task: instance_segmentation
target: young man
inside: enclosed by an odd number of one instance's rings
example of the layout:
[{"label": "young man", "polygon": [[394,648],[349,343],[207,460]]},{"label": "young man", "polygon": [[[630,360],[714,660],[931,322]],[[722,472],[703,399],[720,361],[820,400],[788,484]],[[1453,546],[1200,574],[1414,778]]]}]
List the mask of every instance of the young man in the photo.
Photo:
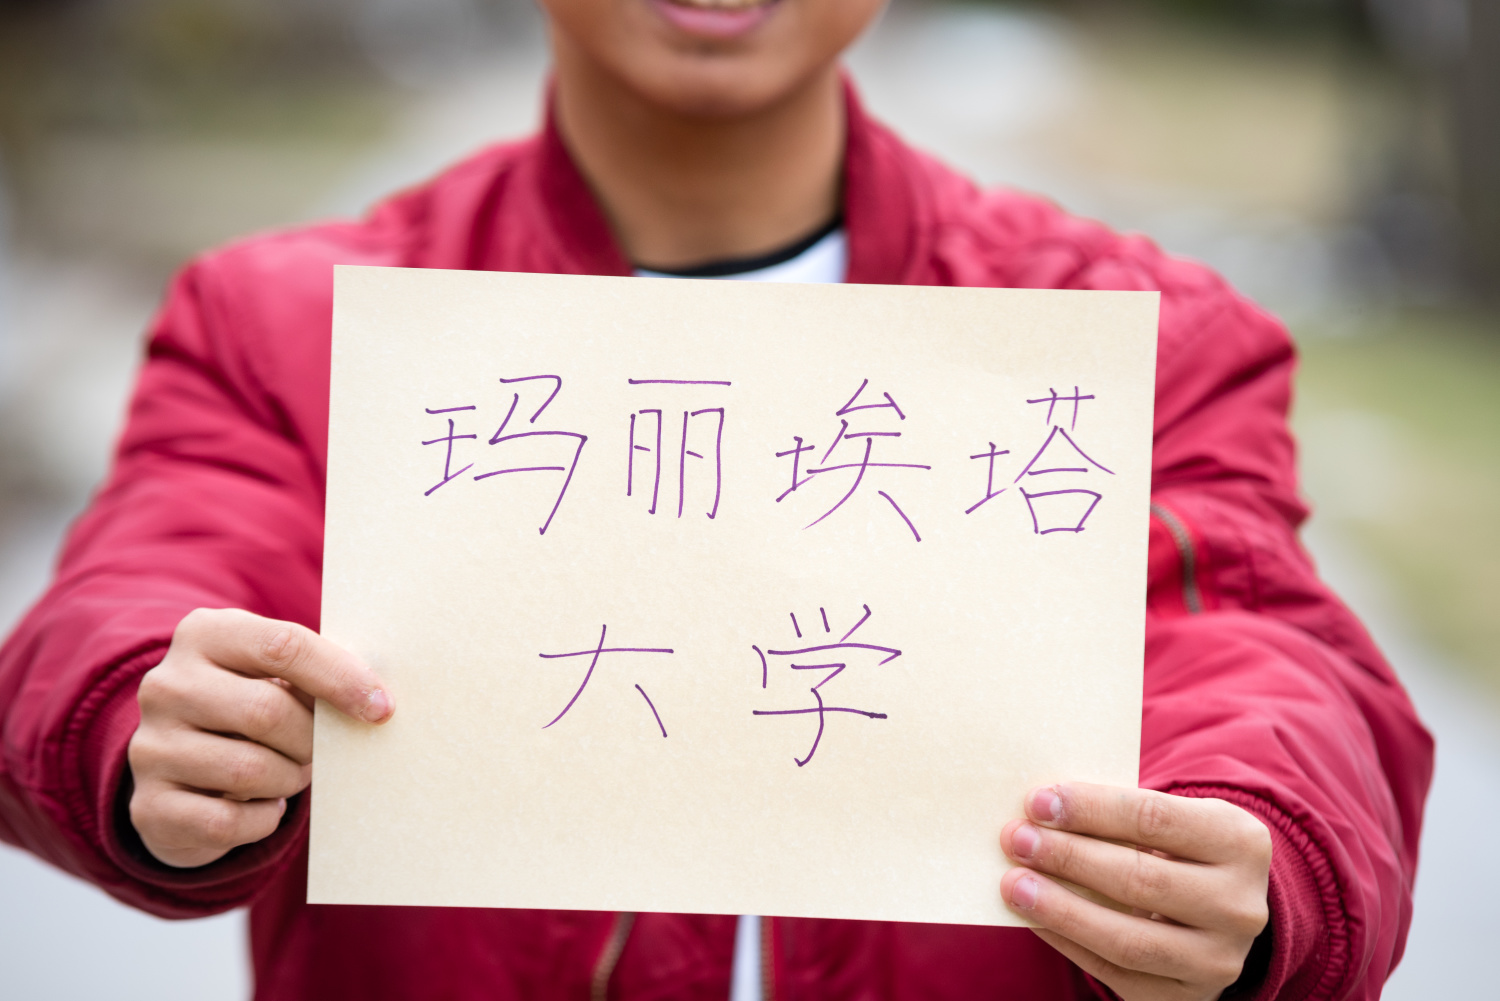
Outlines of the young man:
[{"label": "young man", "polygon": [[[739,937],[741,988],[780,998],[1070,998],[1117,995],[1129,999],[1374,998],[1402,952],[1432,747],[1397,681],[1357,622],[1318,581],[1298,542],[1293,447],[1284,423],[1293,351],[1282,328],[1205,271],[1017,193],[982,193],[868,120],[837,68],[838,53],[877,15],[877,0],[549,0],[556,79],[540,136],[485,152],[377,209],[367,221],[262,237],[202,258],[177,279],[162,310],[111,477],[69,538],[54,585],[0,652],[5,757],[0,764],[0,834],[154,914],[187,918],[251,902],[257,998],[725,998]],[[332,269],[335,263],[621,275],[647,271],[879,283],[1162,290],[1141,791],[1069,783],[1035,791],[995,846],[1018,864],[994,891],[1041,931],[734,917],[305,906],[312,697],[377,726],[396,710],[371,668],[317,636]],[[1084,900],[1052,877],[1094,889],[1134,909],[1126,914]]]}]

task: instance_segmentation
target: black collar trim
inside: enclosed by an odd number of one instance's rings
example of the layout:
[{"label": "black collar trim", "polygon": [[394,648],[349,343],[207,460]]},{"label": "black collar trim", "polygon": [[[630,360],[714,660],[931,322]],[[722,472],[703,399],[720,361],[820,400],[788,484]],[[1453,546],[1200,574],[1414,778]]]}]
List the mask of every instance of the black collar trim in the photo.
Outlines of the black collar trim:
[{"label": "black collar trim", "polygon": [[839,214],[817,230],[789,244],[768,253],[751,257],[722,259],[682,268],[659,268],[646,265],[637,265],[640,269],[670,276],[686,278],[722,278],[761,270],[788,262],[803,254],[843,226],[843,216]]}]

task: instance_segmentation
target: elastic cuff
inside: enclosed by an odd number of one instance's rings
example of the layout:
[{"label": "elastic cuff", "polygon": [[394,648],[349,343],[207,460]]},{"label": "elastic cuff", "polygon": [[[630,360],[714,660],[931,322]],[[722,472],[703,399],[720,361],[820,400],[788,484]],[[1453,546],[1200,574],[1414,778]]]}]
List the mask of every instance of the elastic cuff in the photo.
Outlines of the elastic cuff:
[{"label": "elastic cuff", "polygon": [[77,734],[78,764],[92,808],[78,826],[125,878],[123,886],[116,879],[104,883],[105,888],[119,898],[163,916],[195,917],[245,904],[269,883],[267,870],[276,869],[294,854],[307,821],[307,796],[292,797],[278,830],[269,838],[236,849],[210,865],[186,870],[167,866],[149,854],[128,817],[133,783],[127,760],[129,743],[140,722],[137,693],[141,677],[164,658],[167,644],[158,641],[118,662],[79,708],[70,731]]},{"label": "elastic cuff", "polygon": [[129,801],[134,788],[130,771],[124,770],[116,796],[112,832],[111,856],[130,877],[167,893],[170,899],[186,906],[186,916],[194,917],[247,904],[271,882],[269,876],[295,855],[309,818],[309,797],[305,792],[291,797],[276,831],[263,840],[234,848],[212,864],[193,868],[170,867],[151,855],[129,818]]},{"label": "elastic cuff", "polygon": [[1166,789],[1175,795],[1224,799],[1253,813],[1265,823],[1273,840],[1268,892],[1269,922],[1248,956],[1241,978],[1222,995],[1228,1001],[1271,1001],[1275,999],[1324,997],[1340,978],[1347,955],[1347,939],[1342,905],[1332,870],[1324,852],[1288,814],[1273,803],[1237,788],[1197,786]]}]

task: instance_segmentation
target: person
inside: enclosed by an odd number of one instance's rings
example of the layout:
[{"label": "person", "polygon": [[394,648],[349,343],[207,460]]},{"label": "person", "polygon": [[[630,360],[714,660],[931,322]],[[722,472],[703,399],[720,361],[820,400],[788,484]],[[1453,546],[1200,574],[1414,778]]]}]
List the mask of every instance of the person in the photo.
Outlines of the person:
[{"label": "person", "polygon": [[[489,149],[377,207],[367,219],[258,237],[197,259],[169,287],[109,478],[67,539],[54,583],[0,651],[0,835],[158,916],[188,918],[250,903],[256,998],[725,998],[737,944],[753,992],[765,997],[802,998],[1375,998],[1404,946],[1432,746],[1398,681],[1358,622],[1319,581],[1299,542],[1293,443],[1285,423],[1295,353],[1282,327],[1206,270],[1015,191],[987,192],[901,142],[864,112],[838,56],[879,12],[879,0],[545,0],[555,62],[544,127],[534,138]],[[1161,291],[1140,790],[1067,783],[1035,790],[995,846],[1015,863],[994,891],[1037,930],[727,916],[311,906],[304,903],[313,697],[376,726],[398,710],[370,667],[318,635],[333,264],[615,275],[639,272],[970,286]],[[1058,880],[1097,891],[1124,910],[1075,894]]]}]

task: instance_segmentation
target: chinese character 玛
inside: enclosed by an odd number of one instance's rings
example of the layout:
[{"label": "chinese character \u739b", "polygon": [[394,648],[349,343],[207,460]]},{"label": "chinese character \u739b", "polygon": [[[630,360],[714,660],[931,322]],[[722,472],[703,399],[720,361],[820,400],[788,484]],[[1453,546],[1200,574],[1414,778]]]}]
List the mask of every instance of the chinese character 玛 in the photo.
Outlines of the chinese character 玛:
[{"label": "chinese character \u739b", "polygon": [[[831,713],[853,714],[871,719],[888,719],[888,714],[826,703],[822,689],[858,660],[866,662],[875,661],[875,666],[882,666],[901,656],[900,649],[850,640],[852,636],[872,617],[869,606],[864,604],[862,617],[835,642],[817,642],[822,636],[804,637],[802,628],[794,613],[789,613],[793,630],[803,645],[788,649],[761,649],[757,644],[751,647],[759,657],[762,689],[768,688],[772,658],[784,658],[787,667],[793,671],[823,672],[808,689],[814,704],[808,707],[771,710],[752,710],[753,716],[786,716],[817,715],[817,728],[806,756],[793,759],[799,768],[811,762],[824,736],[827,715]],[[819,608],[824,635],[831,637],[832,631],[825,608]]]},{"label": "chinese character \u739b", "polygon": [[[476,472],[471,479],[476,482],[511,474],[564,473],[557,496],[538,530],[544,536],[560,508],[577,467],[588,436],[575,432],[551,430],[507,431],[521,402],[522,392],[514,390],[508,412],[486,444],[497,447],[502,460],[527,462],[526,456],[540,456],[530,461],[543,464],[512,465]],[[445,417],[448,434],[421,442],[423,446],[444,445],[442,478],[423,493],[429,497],[451,481],[475,468],[479,459],[468,462],[455,470],[455,443],[473,441],[477,444],[478,434],[457,432],[456,414],[478,411],[478,406],[467,405],[426,409],[426,414]],[[531,415],[526,424],[534,425],[561,391],[563,382],[559,375],[537,375],[498,380],[505,385],[549,381],[553,384],[550,392]],[[552,464],[564,460],[566,465]]]}]

